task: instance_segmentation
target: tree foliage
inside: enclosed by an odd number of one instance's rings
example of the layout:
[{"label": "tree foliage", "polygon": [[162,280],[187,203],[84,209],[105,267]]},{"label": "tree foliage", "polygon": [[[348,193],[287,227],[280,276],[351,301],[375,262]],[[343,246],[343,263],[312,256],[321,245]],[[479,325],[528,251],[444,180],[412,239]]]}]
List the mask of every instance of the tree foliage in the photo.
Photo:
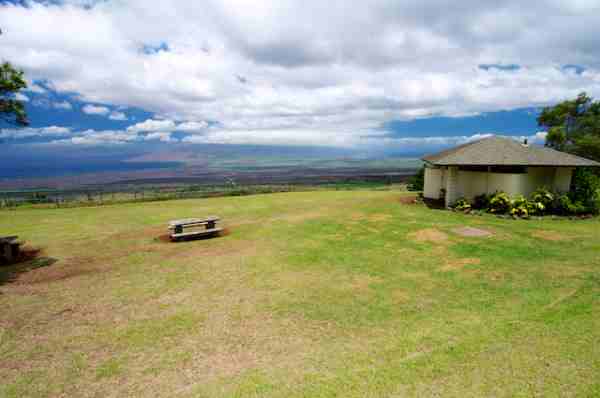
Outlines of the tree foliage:
[{"label": "tree foliage", "polygon": [[408,184],[407,189],[410,191],[423,191],[424,187],[424,174],[425,170],[423,166],[415,175],[410,178]]},{"label": "tree foliage", "polygon": [[600,160],[600,101],[596,101],[585,93],[581,93],[575,99],[564,101],[554,106],[544,108],[537,120],[539,125],[547,129],[548,133],[545,144],[556,149],[592,159]]},{"label": "tree foliage", "polygon": [[17,70],[9,62],[5,62],[0,65],[0,120],[8,124],[16,126],[26,126],[28,122],[23,102],[19,100],[15,97],[20,90],[26,88],[27,84],[23,75],[23,71]]}]

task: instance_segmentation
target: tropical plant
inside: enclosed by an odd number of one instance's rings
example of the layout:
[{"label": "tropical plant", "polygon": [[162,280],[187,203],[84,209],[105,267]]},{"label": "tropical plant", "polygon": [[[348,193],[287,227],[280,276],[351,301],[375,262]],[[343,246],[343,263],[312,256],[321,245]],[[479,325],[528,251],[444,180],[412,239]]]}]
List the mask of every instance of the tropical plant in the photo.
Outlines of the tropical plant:
[{"label": "tropical plant", "polygon": [[484,193],[474,197],[474,198],[472,206],[474,209],[482,210],[486,210],[488,209],[490,205],[490,201],[493,196],[493,195],[485,193]]},{"label": "tropical plant", "polygon": [[489,212],[497,214],[504,214],[509,212],[511,208],[511,200],[509,196],[504,192],[500,191],[495,193],[491,198],[489,204]]},{"label": "tropical plant", "polygon": [[462,211],[470,210],[472,207],[470,203],[464,198],[459,198],[454,204],[453,208],[457,210]]}]

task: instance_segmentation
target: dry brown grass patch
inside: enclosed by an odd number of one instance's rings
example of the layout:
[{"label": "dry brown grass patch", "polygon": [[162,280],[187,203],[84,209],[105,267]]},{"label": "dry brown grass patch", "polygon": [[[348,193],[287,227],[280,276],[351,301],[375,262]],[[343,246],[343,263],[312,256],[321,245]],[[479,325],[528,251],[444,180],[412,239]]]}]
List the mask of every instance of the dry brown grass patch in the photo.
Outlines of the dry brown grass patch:
[{"label": "dry brown grass patch", "polygon": [[423,229],[409,234],[409,237],[413,240],[417,242],[442,243],[447,242],[448,238],[447,234],[437,229],[433,228],[426,228],[428,229]]},{"label": "dry brown grass patch", "polygon": [[533,237],[545,240],[552,241],[563,241],[572,239],[572,237],[566,236],[561,234],[560,232],[548,230],[537,230],[530,233]]},{"label": "dry brown grass patch", "polygon": [[440,271],[447,272],[460,270],[469,265],[479,265],[482,261],[478,258],[462,258],[460,259],[455,259],[449,260],[447,259],[444,265],[440,269]]},{"label": "dry brown grass patch", "polygon": [[493,233],[487,230],[483,229],[466,226],[462,227],[460,227],[452,229],[452,233],[453,232],[461,236],[468,237],[488,237],[493,235]]},{"label": "dry brown grass patch", "polygon": [[374,222],[379,222],[386,221],[392,218],[392,215],[388,214],[380,213],[375,213],[377,214],[373,214],[369,215],[368,220]]}]

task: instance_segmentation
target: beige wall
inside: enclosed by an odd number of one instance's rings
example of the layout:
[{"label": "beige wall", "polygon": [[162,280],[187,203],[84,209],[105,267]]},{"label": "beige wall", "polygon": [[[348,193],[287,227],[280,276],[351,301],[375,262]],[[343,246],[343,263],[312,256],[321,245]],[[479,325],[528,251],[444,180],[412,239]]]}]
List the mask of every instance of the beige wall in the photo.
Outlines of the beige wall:
[{"label": "beige wall", "polygon": [[425,198],[439,199],[440,189],[444,189],[452,194],[447,196],[447,205],[451,204],[457,199],[463,197],[469,200],[482,193],[493,193],[497,191],[503,191],[512,196],[522,195],[529,197],[537,188],[544,187],[564,192],[569,190],[573,168],[533,167],[529,167],[526,174],[492,173],[482,172],[456,171],[456,178],[449,178],[450,173],[447,168],[434,169],[430,168],[425,168],[425,179],[424,194]]},{"label": "beige wall", "polygon": [[439,199],[440,190],[444,187],[443,176],[444,170],[442,169],[425,168],[424,181],[424,197],[432,199]]}]

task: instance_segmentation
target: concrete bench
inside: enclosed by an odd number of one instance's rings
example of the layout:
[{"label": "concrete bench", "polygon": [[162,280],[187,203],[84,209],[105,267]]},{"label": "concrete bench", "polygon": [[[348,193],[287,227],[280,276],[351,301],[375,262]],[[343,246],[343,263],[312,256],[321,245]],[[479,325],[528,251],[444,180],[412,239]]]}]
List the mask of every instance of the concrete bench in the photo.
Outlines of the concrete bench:
[{"label": "concrete bench", "polygon": [[[170,231],[170,238],[174,241],[187,238],[203,237],[216,235],[222,231],[222,228],[216,226],[220,219],[216,216],[211,216],[203,219],[191,218],[170,221],[168,228]],[[191,231],[192,228],[200,228]]]},{"label": "concrete bench", "polygon": [[5,237],[0,237],[0,260],[10,263],[14,261],[19,257],[20,251],[21,242],[17,241],[18,236],[9,236]]}]

